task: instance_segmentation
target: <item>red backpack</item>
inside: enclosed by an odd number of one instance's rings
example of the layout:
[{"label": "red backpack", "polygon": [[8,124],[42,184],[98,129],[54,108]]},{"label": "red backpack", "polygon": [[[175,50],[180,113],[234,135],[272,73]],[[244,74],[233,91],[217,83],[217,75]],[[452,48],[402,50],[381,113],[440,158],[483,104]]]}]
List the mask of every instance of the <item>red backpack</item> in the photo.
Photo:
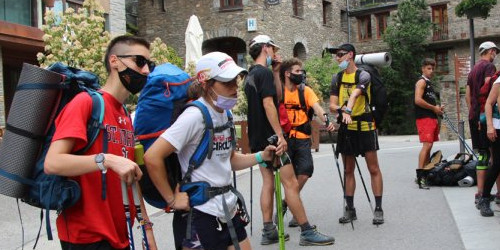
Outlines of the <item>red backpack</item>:
[{"label": "red backpack", "polygon": [[481,86],[479,94],[478,101],[480,105],[480,113],[484,113],[485,111],[484,107],[490,91],[494,83],[500,75],[500,71],[498,71],[494,73],[494,74],[490,79]]}]

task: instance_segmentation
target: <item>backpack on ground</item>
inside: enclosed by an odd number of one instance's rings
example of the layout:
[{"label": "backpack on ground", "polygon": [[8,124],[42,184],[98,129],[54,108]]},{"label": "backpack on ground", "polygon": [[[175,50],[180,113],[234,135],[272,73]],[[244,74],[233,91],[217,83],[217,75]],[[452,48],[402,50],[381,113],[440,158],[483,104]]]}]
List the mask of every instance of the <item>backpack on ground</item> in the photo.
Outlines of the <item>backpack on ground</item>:
[{"label": "backpack on ground", "polygon": [[475,174],[471,174],[471,167],[476,167],[468,163],[472,162],[472,156],[467,153],[458,153],[450,160],[444,160],[437,164],[431,169],[426,171],[429,171],[427,175],[427,184],[435,186],[457,186],[459,181],[467,177],[467,176],[471,176],[475,180]]},{"label": "backpack on ground", "polygon": [[[363,70],[369,73],[371,77],[370,93],[369,98],[367,94],[365,97],[366,103],[368,103],[370,107],[371,113],[378,127],[382,123],[385,115],[389,107],[387,92],[387,90],[379,73],[375,67],[371,65],[367,64],[357,64],[358,69],[355,74],[355,84],[359,84],[359,77],[362,70]],[[337,84],[341,82],[343,71],[342,71],[337,74]]]},{"label": "backpack on ground", "polygon": [[48,240],[52,240],[52,236],[49,215],[49,210],[56,210],[58,214],[65,209],[74,205],[80,198],[81,191],[77,182],[66,177],[55,175],[49,175],[44,173],[44,161],[55,130],[54,121],[63,108],[78,94],[82,92],[88,93],[92,99],[92,112],[87,124],[87,145],[76,153],[80,155],[90,148],[103,128],[102,123],[104,115],[104,101],[101,94],[97,91],[100,87],[98,79],[94,74],[64,65],[60,63],[55,63],[46,70],[29,64],[24,64],[7,124],[7,131],[4,143],[0,149],[0,163],[5,165],[0,166],[1,193],[12,197],[19,198],[30,205],[41,208],[46,211],[46,223]]}]

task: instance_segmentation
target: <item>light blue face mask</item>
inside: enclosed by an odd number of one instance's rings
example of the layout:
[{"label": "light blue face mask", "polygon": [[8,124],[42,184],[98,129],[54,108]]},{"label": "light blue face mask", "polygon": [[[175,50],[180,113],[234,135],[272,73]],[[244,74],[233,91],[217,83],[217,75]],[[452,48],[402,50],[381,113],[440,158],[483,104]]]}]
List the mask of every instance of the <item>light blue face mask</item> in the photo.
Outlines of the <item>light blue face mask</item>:
[{"label": "light blue face mask", "polygon": [[229,110],[233,108],[236,104],[238,100],[237,98],[226,97],[218,94],[215,90],[212,89],[213,92],[217,95],[217,99],[214,101],[213,102],[214,105],[219,108],[225,110]]},{"label": "light blue face mask", "polygon": [[338,65],[341,70],[345,70],[348,66],[349,65],[347,60],[342,61],[339,65]]},{"label": "light blue face mask", "polygon": [[272,60],[271,56],[267,56],[266,59],[266,63],[267,67],[271,66],[272,64]]}]

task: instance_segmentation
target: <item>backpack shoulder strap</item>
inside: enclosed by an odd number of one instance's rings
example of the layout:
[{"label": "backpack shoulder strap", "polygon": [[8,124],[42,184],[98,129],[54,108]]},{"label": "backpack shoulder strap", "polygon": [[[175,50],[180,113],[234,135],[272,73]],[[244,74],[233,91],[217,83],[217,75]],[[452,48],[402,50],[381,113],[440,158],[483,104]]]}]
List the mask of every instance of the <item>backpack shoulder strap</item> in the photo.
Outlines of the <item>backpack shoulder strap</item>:
[{"label": "backpack shoulder strap", "polygon": [[201,165],[206,158],[211,159],[212,149],[213,149],[211,144],[214,134],[214,129],[212,120],[209,112],[207,107],[202,103],[197,100],[187,104],[184,109],[192,106],[196,107],[201,111],[203,118],[205,126],[204,132],[201,140],[195,151],[191,157],[189,161],[189,166],[187,171],[182,181],[183,183],[191,181],[191,175],[193,170],[201,166]]},{"label": "backpack shoulder strap", "polygon": [[[103,122],[104,118],[105,108],[104,100],[101,93],[93,90],[87,89],[86,91],[90,96],[92,100],[92,110],[90,119],[87,122],[87,145],[83,148],[76,152],[76,154],[81,154],[87,151],[94,143],[101,129],[105,130],[103,127]],[[107,153],[107,143],[103,142],[103,151]],[[105,139],[108,136],[104,136]]]},{"label": "backpack shoulder strap", "polygon": [[304,84],[300,84],[298,87],[298,92],[300,105],[302,110],[307,113],[307,108],[305,98],[305,86]]}]

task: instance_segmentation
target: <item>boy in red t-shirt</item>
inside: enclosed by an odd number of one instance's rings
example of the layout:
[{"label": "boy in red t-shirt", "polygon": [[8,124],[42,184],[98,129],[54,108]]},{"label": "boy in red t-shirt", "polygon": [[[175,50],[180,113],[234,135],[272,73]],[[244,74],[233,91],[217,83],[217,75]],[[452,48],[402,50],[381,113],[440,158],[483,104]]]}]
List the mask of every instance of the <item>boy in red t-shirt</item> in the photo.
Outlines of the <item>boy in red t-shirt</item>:
[{"label": "boy in red t-shirt", "polygon": [[[91,114],[92,106],[91,97],[85,93],[80,93],[62,110],[56,121],[56,130],[45,160],[45,173],[66,176],[78,182],[81,188],[81,198],[75,205],[63,211],[57,219],[58,235],[63,249],[130,249],[121,188],[121,181],[125,181],[129,185],[141,178],[142,172],[134,160],[134,135],[131,120],[123,108],[123,104],[130,95],[138,93],[146,83],[147,75],[154,69],[154,64],[150,60],[149,43],[141,38],[130,36],[120,36],[113,39],[108,46],[105,58],[105,63],[108,74],[108,80],[100,91],[104,100],[105,110],[103,124],[107,132],[107,138],[103,138],[103,131],[99,134],[94,144],[82,155],[73,154],[84,147],[87,142],[87,122]],[[106,175],[106,196],[104,200],[101,195],[102,185],[101,178]],[[151,230],[147,230],[151,246],[155,248],[154,237]],[[103,143],[107,143],[107,152],[103,152]],[[144,205],[141,198],[141,207],[144,212]],[[129,189],[129,200],[133,200],[131,194]],[[132,217],[136,214],[132,206]]]}]

